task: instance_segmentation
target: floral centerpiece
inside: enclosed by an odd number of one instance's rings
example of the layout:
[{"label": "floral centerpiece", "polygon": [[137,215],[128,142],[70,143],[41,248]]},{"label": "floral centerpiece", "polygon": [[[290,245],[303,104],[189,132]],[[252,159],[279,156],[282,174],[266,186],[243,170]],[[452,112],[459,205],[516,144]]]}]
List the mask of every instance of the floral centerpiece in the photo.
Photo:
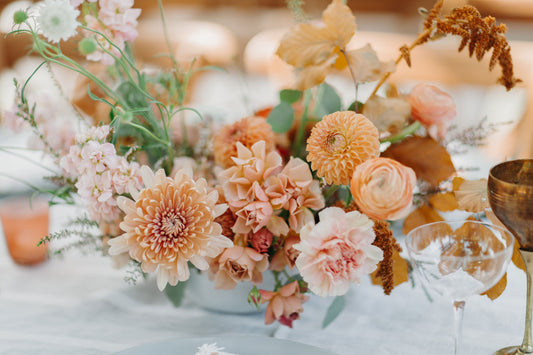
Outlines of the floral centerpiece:
[{"label": "floral centerpiece", "polygon": [[[452,34],[463,38],[458,51],[466,47],[479,60],[492,48],[490,70],[498,63],[503,70],[499,82],[510,90],[519,80],[514,77],[510,49],[504,35],[506,28],[491,17],[483,18],[475,8],[466,5],[442,16],[442,0],[425,14],[424,28],[412,44],[402,46],[396,62],[381,62],[370,45],[353,50],[346,47],[356,31],[355,16],[341,0],[333,0],[323,13],[322,22],[303,22],[290,29],[280,42],[277,55],[295,69],[295,85],[280,92],[280,103],[270,108],[257,108],[256,114],[226,125],[210,120],[185,102],[189,81],[201,68],[195,62],[183,66],[171,53],[172,69],[145,70],[137,65],[131,47],[140,10],[133,8],[133,0],[46,0],[36,8],[16,12],[14,35],[29,35],[33,40],[33,51],[42,57],[44,66],[52,64],[72,70],[85,78],[80,87],[92,106],[75,100],[73,115],[60,126],[62,139],[58,139],[54,108],[49,99],[30,95],[18,82],[16,106],[4,115],[4,122],[16,126],[26,124],[34,131],[44,152],[51,156],[60,170],[50,179],[58,188],[47,190],[53,203],[80,203],[87,209],[87,218],[75,220],[69,228],[44,238],[43,242],[75,235],[79,237],[71,246],[95,246],[122,265],[129,264],[131,279],[150,273],[157,273],[157,288],[179,299],[193,269],[207,272],[217,289],[231,289],[244,280],[253,283],[247,300],[256,306],[267,303],[265,323],[276,321],[288,326],[299,317],[309,294],[342,297],[353,283],[368,275],[389,294],[395,285],[407,281],[409,269],[388,221],[404,220],[403,231],[437,218],[439,211],[459,208],[451,181],[456,173],[446,146],[452,141],[478,145],[482,139],[464,133],[447,131],[457,112],[451,96],[434,86],[421,83],[404,95],[386,81],[402,61],[411,66],[410,53],[417,46]],[[356,89],[351,106],[343,108],[337,91],[324,81],[331,72],[348,72]],[[375,82],[375,89],[365,102],[358,101],[358,86],[365,82]],[[272,289],[261,289],[263,274],[272,272],[276,283]],[[78,53],[67,54],[61,49],[65,41],[77,43]],[[343,300],[338,298],[330,308],[327,324],[339,311]],[[90,62],[99,62],[106,70],[91,70]],[[192,125],[186,118],[192,114],[203,119]],[[292,1],[292,10],[301,12],[299,1]],[[101,115],[85,108],[103,107]],[[484,123],[474,129],[490,130]]]}]

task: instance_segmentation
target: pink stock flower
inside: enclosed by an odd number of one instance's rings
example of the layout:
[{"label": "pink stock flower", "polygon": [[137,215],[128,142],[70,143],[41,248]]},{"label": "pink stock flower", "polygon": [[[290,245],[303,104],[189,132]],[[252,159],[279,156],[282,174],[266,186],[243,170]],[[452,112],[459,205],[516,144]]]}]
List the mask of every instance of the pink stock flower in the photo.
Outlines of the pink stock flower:
[{"label": "pink stock flower", "polygon": [[376,235],[373,230],[373,222],[366,216],[357,211],[347,212],[337,207],[329,207],[319,213],[320,222],[315,225],[311,223],[305,225],[300,232],[301,241],[293,247],[301,252],[296,261],[296,265],[303,278],[308,284],[310,290],[322,297],[329,295],[336,296],[345,294],[348,290],[351,282],[360,282],[361,277],[374,271],[378,262],[384,257],[381,249],[372,245]]},{"label": "pink stock flower", "polygon": [[261,297],[261,303],[268,303],[265,315],[265,324],[270,324],[277,320],[282,324],[292,328],[292,322],[299,318],[299,314],[304,311],[302,304],[307,301],[308,296],[302,295],[297,281],[294,281],[280,288],[278,292],[259,290]]},{"label": "pink stock flower", "polygon": [[83,164],[87,164],[94,168],[96,172],[102,172],[108,168],[115,169],[118,165],[118,159],[115,148],[111,143],[104,143],[102,144],[96,141],[88,141],[83,147],[81,151],[81,155]]},{"label": "pink stock flower", "polygon": [[115,37],[119,37],[124,41],[132,41],[136,39],[138,34],[136,28],[138,23],[137,20],[141,13],[141,9],[132,9],[134,2],[133,0],[99,0],[99,4],[100,8],[99,15],[100,20],[109,28],[114,32]]},{"label": "pink stock flower", "polygon": [[262,272],[268,268],[268,256],[264,254],[258,253],[255,249],[241,246],[234,246],[224,250],[220,256],[212,261],[210,266],[209,277],[215,281],[215,289],[233,289],[238,282],[248,281],[256,285],[262,283]]},{"label": "pink stock flower", "polygon": [[386,158],[375,158],[367,161],[356,167],[351,182],[350,187],[354,200],[361,211],[371,217],[382,220],[397,220],[406,217],[409,212],[412,205],[413,193],[416,183],[416,175],[412,169],[392,159]]},{"label": "pink stock flower", "polygon": [[80,169],[82,166],[81,148],[77,145],[72,145],[69,150],[68,154],[64,156],[60,160],[60,166],[63,170],[64,175],[71,177],[76,177],[81,174],[82,170]]},{"label": "pink stock flower", "polygon": [[112,172],[112,179],[114,188],[116,193],[121,194],[127,192],[128,187],[131,183],[135,189],[141,189],[142,185],[142,178],[140,174],[140,167],[138,163],[134,162],[128,162],[124,157],[120,156],[118,159],[117,167]]},{"label": "pink stock flower", "polygon": [[411,106],[411,114],[414,119],[419,121],[425,126],[431,128],[435,127],[437,130],[438,137],[442,138],[446,131],[446,127],[447,123],[455,118],[456,114],[456,107],[451,96],[434,86],[425,84],[419,84],[414,87],[410,94],[409,99]]}]

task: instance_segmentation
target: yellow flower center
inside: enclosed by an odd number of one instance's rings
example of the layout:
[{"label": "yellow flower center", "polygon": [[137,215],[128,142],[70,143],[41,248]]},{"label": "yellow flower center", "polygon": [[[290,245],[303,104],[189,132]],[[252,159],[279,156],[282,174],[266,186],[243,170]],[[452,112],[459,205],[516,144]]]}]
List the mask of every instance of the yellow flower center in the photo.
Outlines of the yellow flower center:
[{"label": "yellow flower center", "polygon": [[329,153],[334,154],[342,152],[346,147],[348,143],[346,137],[342,134],[338,132],[333,132],[335,133],[330,133],[326,138],[324,145],[324,150]]}]

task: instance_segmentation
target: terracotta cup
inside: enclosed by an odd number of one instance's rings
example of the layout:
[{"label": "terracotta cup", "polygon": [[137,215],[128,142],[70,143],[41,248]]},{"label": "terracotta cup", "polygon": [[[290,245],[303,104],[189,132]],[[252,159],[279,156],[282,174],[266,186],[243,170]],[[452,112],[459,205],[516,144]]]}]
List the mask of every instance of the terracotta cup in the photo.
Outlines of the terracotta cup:
[{"label": "terracotta cup", "polygon": [[49,226],[49,210],[47,200],[36,198],[31,201],[29,196],[18,196],[0,200],[0,217],[8,250],[14,262],[21,265],[32,265],[40,263],[47,259],[48,249],[48,244],[37,246],[40,240],[48,234]]}]

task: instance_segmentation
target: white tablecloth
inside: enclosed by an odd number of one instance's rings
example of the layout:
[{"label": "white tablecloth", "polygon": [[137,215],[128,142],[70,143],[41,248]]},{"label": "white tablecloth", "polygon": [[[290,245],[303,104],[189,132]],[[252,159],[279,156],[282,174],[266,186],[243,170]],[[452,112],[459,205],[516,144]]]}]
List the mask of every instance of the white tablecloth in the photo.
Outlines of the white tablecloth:
[{"label": "white tablecloth", "polygon": [[[329,349],[341,354],[451,354],[453,345],[452,334],[453,317],[450,301],[438,297],[431,303],[420,288],[414,288],[409,284],[401,284],[388,297],[366,280],[360,285],[354,285],[347,296],[347,306],[339,318],[326,329],[321,329],[321,323],[331,298],[324,299],[313,295],[304,306],[305,310],[300,320],[295,321],[293,329],[276,325],[264,326],[262,312],[245,315],[230,315],[206,311],[194,305],[189,295],[181,308],[175,308],[157,289],[153,277],[132,287],[123,281],[124,270],[113,269],[109,259],[94,255],[88,256],[71,253],[62,258],[55,257],[40,265],[32,267],[21,267],[12,262],[6,249],[4,237],[0,237],[0,354],[109,354],[141,344],[176,337],[208,336],[232,333],[270,336],[297,341]],[[526,279],[524,274],[512,265],[509,267],[508,286],[503,295],[494,302],[485,297],[476,296],[467,301],[464,323],[464,345],[466,354],[489,354],[500,347],[520,343],[523,330]],[[65,212],[64,207],[52,209],[52,221],[60,220]],[[60,227],[54,222],[52,229]]]}]

